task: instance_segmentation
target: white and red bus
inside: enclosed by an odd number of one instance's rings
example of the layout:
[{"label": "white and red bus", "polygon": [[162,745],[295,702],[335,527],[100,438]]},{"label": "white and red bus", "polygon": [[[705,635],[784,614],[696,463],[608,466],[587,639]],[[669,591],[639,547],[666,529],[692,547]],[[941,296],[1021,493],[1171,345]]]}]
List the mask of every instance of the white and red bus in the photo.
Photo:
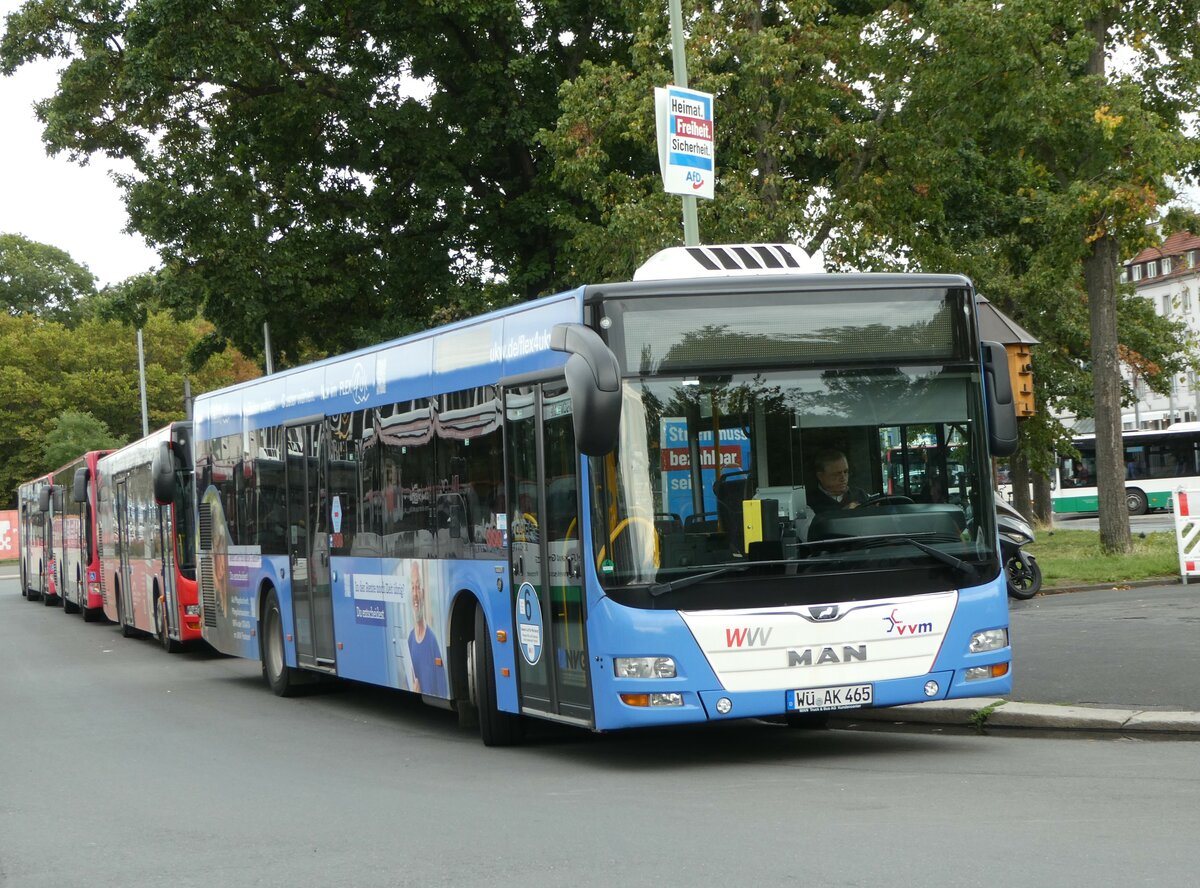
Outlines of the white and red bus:
[{"label": "white and red bus", "polygon": [[167,651],[174,653],[201,636],[195,573],[193,515],[194,499],[190,453],[191,424],[178,421],[106,456],[98,463],[98,506],[100,550],[100,573],[105,615],[121,626],[125,637],[143,634],[155,636]]},{"label": "white and red bus", "polygon": [[99,582],[99,563],[96,532],[96,465],[109,450],[88,451],[50,474],[52,487],[48,497],[49,509],[46,514],[50,524],[50,559],[47,573],[45,602],[52,604],[62,603],[66,613],[81,613],[86,621],[94,621],[103,614]]},{"label": "white and red bus", "polygon": [[18,516],[19,564],[22,595],[32,602],[43,598],[47,580],[46,566],[48,559],[49,544],[48,539],[51,527],[47,514],[49,502],[43,510],[41,492],[51,485],[51,476],[43,476],[18,485]]}]

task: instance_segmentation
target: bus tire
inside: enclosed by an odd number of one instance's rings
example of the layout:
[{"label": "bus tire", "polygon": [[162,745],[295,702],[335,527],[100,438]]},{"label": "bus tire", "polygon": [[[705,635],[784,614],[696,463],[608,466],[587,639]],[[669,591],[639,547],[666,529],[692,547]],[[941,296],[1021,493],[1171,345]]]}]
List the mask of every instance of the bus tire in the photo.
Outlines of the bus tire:
[{"label": "bus tire", "polygon": [[268,593],[263,608],[261,641],[261,653],[263,675],[273,693],[277,696],[284,697],[295,696],[299,686],[299,670],[286,665],[282,616],[276,593],[272,588]]},{"label": "bus tire", "polygon": [[477,711],[481,738],[486,746],[508,746],[518,744],[524,735],[520,716],[498,710],[497,702],[494,657],[492,652],[486,619],[482,606],[477,606],[475,613],[475,636],[470,645],[470,654],[474,693],[474,703]]},{"label": "bus tire", "polygon": [[1135,516],[1146,514],[1148,507],[1148,500],[1146,494],[1138,488],[1129,488],[1126,492],[1126,504],[1128,513]]}]

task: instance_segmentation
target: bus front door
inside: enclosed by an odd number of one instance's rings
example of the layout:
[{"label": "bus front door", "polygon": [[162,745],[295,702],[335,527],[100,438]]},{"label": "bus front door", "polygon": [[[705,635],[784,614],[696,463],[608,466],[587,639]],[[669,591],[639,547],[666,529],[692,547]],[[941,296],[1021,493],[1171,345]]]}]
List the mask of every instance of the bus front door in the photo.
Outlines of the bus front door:
[{"label": "bus front door", "polygon": [[121,477],[114,486],[114,510],[116,521],[119,593],[117,602],[118,622],[123,625],[135,626],[132,580],[132,573],[130,561],[131,552],[136,542],[136,523],[130,509],[127,485],[127,478]]},{"label": "bus front door", "polygon": [[286,428],[286,495],[288,515],[288,540],[294,625],[298,663],[303,666],[332,672],[336,666],[329,558],[329,537],[325,499],[326,469],[320,446],[322,426],[321,422],[308,422]]},{"label": "bus front door", "polygon": [[594,723],[589,686],[579,509],[579,457],[576,451],[570,398],[562,381],[505,389],[505,431],[507,470],[508,533],[517,666],[522,709],[590,727]]}]

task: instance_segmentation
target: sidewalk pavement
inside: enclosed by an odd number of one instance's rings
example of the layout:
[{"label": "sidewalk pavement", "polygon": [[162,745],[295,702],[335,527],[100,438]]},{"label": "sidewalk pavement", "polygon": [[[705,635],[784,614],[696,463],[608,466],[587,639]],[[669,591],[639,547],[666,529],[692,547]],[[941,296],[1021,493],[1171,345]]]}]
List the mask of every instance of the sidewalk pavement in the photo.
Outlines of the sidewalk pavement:
[{"label": "sidewalk pavement", "polygon": [[[937,701],[896,707],[831,713],[831,717],[841,724],[862,722],[966,727],[981,730],[992,729],[1056,732],[1071,731],[1144,735],[1173,735],[1181,739],[1200,740],[1200,713],[1155,704],[1157,682],[1146,681],[1137,697],[1142,706],[1085,705],[1018,701],[992,697]],[[1176,577],[1147,581],[1095,586],[1045,589],[1042,594],[1049,596],[1078,592],[1152,592],[1180,586]],[[1016,652],[1014,660],[1019,671],[1030,655],[1041,656],[1042,652],[1036,649]],[[1143,658],[1135,657],[1124,661],[1124,668],[1136,673],[1145,668]],[[1089,688],[1089,692],[1074,699],[1105,699],[1098,688]],[[1089,609],[1103,606],[1092,596],[1081,596],[1079,600]],[[1044,673],[1062,669],[1061,661],[1042,664]],[[1026,606],[1012,612],[1024,620],[1032,615]],[[1054,619],[1053,614],[1043,613],[1041,619]],[[1087,673],[1091,664],[1085,662],[1081,671]],[[1023,605],[1030,605],[1039,600],[1039,596]],[[1075,651],[1076,656],[1087,656],[1083,651]],[[1185,616],[1190,625],[1196,617]],[[1156,627],[1147,625],[1143,631],[1150,631]],[[1076,687],[1087,687],[1084,681]]]}]

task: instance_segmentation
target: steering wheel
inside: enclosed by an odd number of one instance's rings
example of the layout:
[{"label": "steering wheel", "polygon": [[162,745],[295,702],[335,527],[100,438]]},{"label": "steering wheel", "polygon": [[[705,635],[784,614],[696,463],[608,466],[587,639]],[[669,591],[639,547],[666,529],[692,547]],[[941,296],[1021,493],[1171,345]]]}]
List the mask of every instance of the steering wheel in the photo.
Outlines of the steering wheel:
[{"label": "steering wheel", "polygon": [[858,505],[860,508],[869,506],[873,506],[897,504],[911,504],[915,501],[909,497],[903,495],[887,494],[876,494],[871,496]]},{"label": "steering wheel", "polygon": [[[631,524],[641,525],[648,529],[653,535],[653,564],[655,568],[660,567],[660,542],[658,530],[650,519],[639,516],[629,516],[620,521],[611,533],[609,538],[608,547],[613,547],[619,536],[626,531]],[[597,556],[597,568],[601,565],[605,558],[606,546],[602,546]]]}]

